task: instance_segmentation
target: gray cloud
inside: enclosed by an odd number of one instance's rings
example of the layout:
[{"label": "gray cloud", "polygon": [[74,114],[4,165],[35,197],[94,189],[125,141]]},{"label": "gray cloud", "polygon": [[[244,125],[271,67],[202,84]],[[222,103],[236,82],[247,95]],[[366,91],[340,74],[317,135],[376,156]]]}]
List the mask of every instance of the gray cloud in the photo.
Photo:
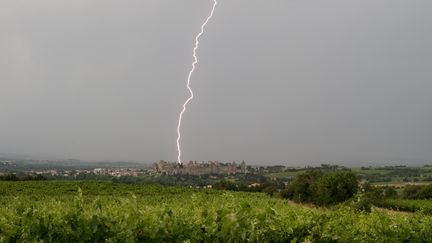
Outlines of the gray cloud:
[{"label": "gray cloud", "polygon": [[[182,141],[185,159],[230,161],[243,159],[251,163],[278,163],[296,164],[330,162],[426,162],[432,159],[432,112],[431,108],[432,18],[429,12],[432,2],[425,0],[410,1],[394,0],[266,1],[250,0],[220,1],[215,17],[208,26],[199,51],[200,62],[192,82],[196,97],[185,116]],[[0,108],[2,116],[0,124],[0,151],[71,158],[154,161],[160,159],[175,160],[175,127],[180,106],[186,97],[185,81],[192,58],[193,39],[210,8],[211,1],[136,0],[120,1],[95,0],[59,1],[52,0],[24,1],[5,0],[0,2]]]}]

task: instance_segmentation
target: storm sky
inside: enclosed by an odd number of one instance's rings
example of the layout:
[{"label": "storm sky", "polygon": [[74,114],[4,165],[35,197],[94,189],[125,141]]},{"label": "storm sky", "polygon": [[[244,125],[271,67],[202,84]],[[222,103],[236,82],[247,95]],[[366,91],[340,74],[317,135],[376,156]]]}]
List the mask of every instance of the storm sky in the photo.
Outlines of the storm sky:
[{"label": "storm sky", "polygon": [[[330,0],[322,1],[300,0],[219,0],[215,15],[207,27],[198,52],[200,62],[191,82],[196,95],[184,117],[182,133],[183,160],[245,161],[251,164],[275,164],[298,165],[325,163],[357,164],[380,163],[431,163],[432,157],[432,0]],[[181,105],[187,97],[186,79],[192,60],[193,40],[212,5],[212,0],[1,0],[0,6],[0,152],[89,160],[132,160],[151,162],[161,160],[176,160],[176,124]]]}]

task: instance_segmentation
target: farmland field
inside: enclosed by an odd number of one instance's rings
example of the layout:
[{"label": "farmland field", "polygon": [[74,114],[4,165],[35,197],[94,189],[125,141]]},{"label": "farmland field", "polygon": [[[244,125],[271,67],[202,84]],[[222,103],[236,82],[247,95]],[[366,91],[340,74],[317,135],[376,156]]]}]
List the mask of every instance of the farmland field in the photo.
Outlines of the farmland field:
[{"label": "farmland field", "polygon": [[379,206],[395,210],[414,212],[421,211],[426,214],[432,214],[432,200],[424,199],[425,200],[405,199],[388,199],[384,201],[379,205]]},{"label": "farmland field", "polygon": [[309,208],[291,204],[284,200],[270,197],[261,193],[230,192],[207,189],[194,189],[178,187],[166,187],[151,185],[127,185],[87,181],[80,182],[50,181],[35,181],[33,182],[0,182],[0,242],[30,241],[59,242],[156,242],[242,242],[246,241],[257,242],[284,242],[292,240],[298,242],[310,241],[314,242],[345,241],[362,242],[369,241],[388,242],[405,241],[428,242],[432,241],[432,217],[421,214],[399,215],[391,215],[374,210],[370,213],[358,212],[345,206],[329,209]]}]

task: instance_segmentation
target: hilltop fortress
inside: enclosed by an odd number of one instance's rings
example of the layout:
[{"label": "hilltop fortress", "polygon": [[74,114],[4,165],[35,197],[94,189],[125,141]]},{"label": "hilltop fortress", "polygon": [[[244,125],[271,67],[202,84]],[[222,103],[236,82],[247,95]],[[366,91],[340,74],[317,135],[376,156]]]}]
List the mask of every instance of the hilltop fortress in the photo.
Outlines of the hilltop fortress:
[{"label": "hilltop fortress", "polygon": [[179,164],[175,162],[167,162],[162,160],[157,163],[155,163],[153,168],[156,173],[161,174],[169,175],[184,174],[194,175],[215,174],[227,174],[246,173],[247,171],[246,165],[243,160],[240,165],[237,165],[236,162],[230,163],[221,163],[217,161],[212,161],[199,163],[196,161],[190,161],[189,163]]}]

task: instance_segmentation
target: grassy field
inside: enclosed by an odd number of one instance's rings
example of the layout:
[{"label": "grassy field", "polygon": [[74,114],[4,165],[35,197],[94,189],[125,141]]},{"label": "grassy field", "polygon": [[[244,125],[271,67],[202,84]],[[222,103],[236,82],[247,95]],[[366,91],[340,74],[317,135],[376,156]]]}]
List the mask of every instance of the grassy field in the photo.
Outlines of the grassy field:
[{"label": "grassy field", "polygon": [[193,189],[177,187],[166,187],[150,185],[120,185],[107,182],[84,182],[41,181],[37,182],[0,182],[0,242],[137,242],[281,242],[335,242],[366,242],[375,241],[382,242],[419,241],[428,242],[432,241],[432,217],[421,214],[403,215],[391,215],[374,210],[370,213],[361,213],[342,206],[332,209],[308,208],[292,204],[282,199],[271,198],[264,194],[258,193],[230,192],[207,189]]},{"label": "grassy field", "polygon": [[299,170],[297,171],[288,171],[278,172],[270,173],[266,173],[266,176],[270,178],[292,178],[299,175],[300,174],[304,173],[306,171]]}]

